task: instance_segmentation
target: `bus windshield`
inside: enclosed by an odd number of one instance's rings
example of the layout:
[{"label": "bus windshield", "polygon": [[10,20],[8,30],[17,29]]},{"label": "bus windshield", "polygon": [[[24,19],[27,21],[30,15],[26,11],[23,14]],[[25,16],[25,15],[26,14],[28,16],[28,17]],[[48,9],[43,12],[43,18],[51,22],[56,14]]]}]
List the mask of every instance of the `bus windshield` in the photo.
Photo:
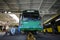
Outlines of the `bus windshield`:
[{"label": "bus windshield", "polygon": [[23,17],[26,18],[34,19],[38,19],[39,17],[39,13],[34,13],[30,12],[28,13],[23,13]]}]

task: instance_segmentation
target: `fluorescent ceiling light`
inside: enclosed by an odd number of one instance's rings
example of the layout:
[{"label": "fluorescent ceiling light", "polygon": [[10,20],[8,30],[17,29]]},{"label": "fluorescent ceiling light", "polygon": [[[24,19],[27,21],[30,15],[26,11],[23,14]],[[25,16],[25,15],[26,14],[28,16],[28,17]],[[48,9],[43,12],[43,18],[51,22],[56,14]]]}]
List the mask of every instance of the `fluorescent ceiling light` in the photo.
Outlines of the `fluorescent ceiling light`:
[{"label": "fluorescent ceiling light", "polygon": [[10,16],[18,23],[19,23],[19,18],[14,14],[7,14]]},{"label": "fluorescent ceiling light", "polygon": [[7,12],[10,13],[12,12]]},{"label": "fluorescent ceiling light", "polygon": [[7,11],[3,12],[6,13],[7,13]]}]

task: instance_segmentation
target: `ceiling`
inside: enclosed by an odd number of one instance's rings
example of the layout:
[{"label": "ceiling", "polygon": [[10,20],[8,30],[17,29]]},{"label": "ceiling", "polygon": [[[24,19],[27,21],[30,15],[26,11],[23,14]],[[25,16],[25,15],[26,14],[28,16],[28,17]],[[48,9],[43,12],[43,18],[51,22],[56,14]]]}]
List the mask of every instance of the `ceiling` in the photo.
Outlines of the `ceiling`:
[{"label": "ceiling", "polygon": [[0,0],[0,12],[4,13],[2,12],[6,11],[10,11],[15,13],[19,13],[24,10],[29,9],[33,9],[41,11],[39,12],[43,14],[43,13],[46,14],[46,13],[50,14],[51,12],[51,14],[55,13],[59,10],[60,12],[60,0]]},{"label": "ceiling", "polygon": [[[43,21],[45,21],[50,18],[50,17],[58,13],[60,13],[60,0],[0,0],[0,21],[6,22],[9,21],[10,23],[15,23],[16,21],[8,15],[6,14],[4,14],[6,10],[8,12],[14,13],[15,15],[17,15],[18,18],[19,18],[19,15],[23,10],[26,10],[26,9],[35,9],[35,10],[39,10],[40,13],[42,17],[42,15],[44,20]],[[42,14],[44,14],[44,16]],[[45,14],[47,14],[45,15]],[[52,14],[54,14],[52,15]],[[48,17],[46,18],[46,17]],[[51,15],[50,14],[51,14]]]}]

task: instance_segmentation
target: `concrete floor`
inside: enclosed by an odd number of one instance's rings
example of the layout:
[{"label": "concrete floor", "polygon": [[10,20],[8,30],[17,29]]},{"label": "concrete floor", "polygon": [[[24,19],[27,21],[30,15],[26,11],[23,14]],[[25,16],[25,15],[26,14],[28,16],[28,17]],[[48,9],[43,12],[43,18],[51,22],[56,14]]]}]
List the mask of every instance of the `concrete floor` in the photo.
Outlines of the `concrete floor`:
[{"label": "concrete floor", "polygon": [[[36,40],[60,40],[60,35],[56,34],[42,34],[42,33],[38,35],[36,35],[35,34]],[[12,36],[8,36],[4,35],[6,36],[0,36],[0,40],[26,40],[27,36],[28,35],[18,35]]]},{"label": "concrete floor", "polygon": [[48,34],[42,34],[35,36],[36,38],[36,40],[60,40],[60,34],[50,34],[46,33]]}]

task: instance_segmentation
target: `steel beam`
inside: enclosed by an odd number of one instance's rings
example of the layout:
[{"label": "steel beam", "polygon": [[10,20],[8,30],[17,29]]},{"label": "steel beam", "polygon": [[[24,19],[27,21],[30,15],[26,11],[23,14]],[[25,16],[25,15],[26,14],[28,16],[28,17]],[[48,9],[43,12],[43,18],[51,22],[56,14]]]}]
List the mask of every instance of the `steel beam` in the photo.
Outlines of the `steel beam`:
[{"label": "steel beam", "polygon": [[49,9],[54,5],[57,0],[55,0],[49,7],[47,10],[51,10]]},{"label": "steel beam", "polygon": [[11,8],[7,2],[6,0],[3,0],[9,8],[10,11]]},{"label": "steel beam", "polygon": [[41,6],[43,2],[43,0],[41,0],[41,1],[40,5],[38,9],[40,10]]}]

